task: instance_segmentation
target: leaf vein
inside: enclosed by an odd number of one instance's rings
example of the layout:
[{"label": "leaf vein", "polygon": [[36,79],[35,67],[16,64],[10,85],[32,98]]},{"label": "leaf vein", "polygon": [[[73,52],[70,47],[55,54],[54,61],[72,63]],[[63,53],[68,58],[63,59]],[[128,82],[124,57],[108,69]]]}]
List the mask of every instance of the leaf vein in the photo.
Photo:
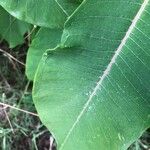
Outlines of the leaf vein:
[{"label": "leaf vein", "polygon": [[122,50],[122,49],[126,43],[129,37],[136,25],[141,16],[145,9],[148,4],[149,0],[144,0],[143,3],[140,8],[133,20],[128,30],[125,35],[125,36],[121,42],[114,55],[111,60],[106,69],[103,73],[103,75],[98,78],[100,78],[99,81],[98,81],[96,86],[93,91],[89,97],[89,98],[85,104],[83,108],[77,117],[77,118],[67,134],[63,142],[60,147],[60,150],[62,150],[68,139],[72,133],[74,129],[79,122],[81,118],[85,112],[96,93],[97,91],[101,89],[102,82],[103,82],[111,70],[112,67],[118,57],[118,56]]}]

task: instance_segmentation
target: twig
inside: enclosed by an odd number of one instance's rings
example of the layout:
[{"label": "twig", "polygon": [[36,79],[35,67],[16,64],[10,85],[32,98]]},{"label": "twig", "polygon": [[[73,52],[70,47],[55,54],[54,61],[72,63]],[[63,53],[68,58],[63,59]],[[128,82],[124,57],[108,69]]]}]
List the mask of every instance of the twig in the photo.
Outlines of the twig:
[{"label": "twig", "polygon": [[53,148],[54,139],[51,135],[49,140],[50,142],[49,150],[52,150]]},{"label": "twig", "polygon": [[[5,109],[3,109],[4,112],[9,124],[13,134],[14,134],[14,130],[12,124],[6,111],[7,106],[6,108],[6,106],[4,107]],[[4,102],[5,100],[5,96],[4,92],[2,96],[3,100]]]},{"label": "twig", "polygon": [[40,136],[46,132],[48,131],[46,130],[43,131],[37,134],[33,134],[33,138],[32,139],[36,150],[38,150],[37,144],[36,143],[36,139]]},{"label": "twig", "polygon": [[0,48],[0,52],[4,53],[6,55],[13,60],[24,66],[25,66],[25,64],[17,59],[7,52],[1,49]]},{"label": "twig", "polygon": [[21,103],[23,98],[28,90],[29,84],[30,86],[30,81],[28,81],[26,85],[22,95],[20,100],[19,101],[18,105],[16,106],[19,107]]},{"label": "twig", "polygon": [[12,124],[6,111],[6,109],[3,110],[8,121],[13,134],[14,134],[14,130]]},{"label": "twig", "polygon": [[12,106],[11,105],[0,102],[0,105],[3,106],[8,107],[12,109],[20,111],[31,115],[39,117],[38,114],[25,110]]},{"label": "twig", "polygon": [[32,36],[32,34],[37,27],[35,24],[32,29],[28,34],[27,37],[26,35],[24,39],[26,39],[30,37],[31,34]]},{"label": "twig", "polygon": [[138,139],[139,144],[145,149],[150,150],[148,146],[144,144],[139,140]]}]

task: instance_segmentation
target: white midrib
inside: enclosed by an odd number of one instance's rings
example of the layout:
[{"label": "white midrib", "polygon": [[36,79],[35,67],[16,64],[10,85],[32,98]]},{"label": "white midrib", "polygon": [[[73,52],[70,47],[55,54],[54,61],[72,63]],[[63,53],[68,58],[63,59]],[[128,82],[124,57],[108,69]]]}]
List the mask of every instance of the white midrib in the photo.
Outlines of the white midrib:
[{"label": "white midrib", "polygon": [[121,43],[117,49],[114,55],[111,60],[106,69],[103,73],[103,75],[99,77],[100,79],[97,83],[97,84],[93,91],[89,97],[89,98],[85,104],[82,110],[77,117],[77,118],[74,123],[70,129],[63,142],[61,145],[59,150],[62,150],[64,146],[71,134],[74,129],[78,123],[85,112],[89,105],[92,100],[92,99],[96,94],[98,90],[99,90],[102,83],[111,70],[112,67],[121,51],[122,51],[123,46],[127,43],[126,42],[133,30],[136,25],[142,14],[145,9],[145,8],[148,4],[149,0],[144,0],[144,1],[135,17],[134,18],[131,25],[130,26],[127,32],[126,33],[126,34],[121,42]]}]

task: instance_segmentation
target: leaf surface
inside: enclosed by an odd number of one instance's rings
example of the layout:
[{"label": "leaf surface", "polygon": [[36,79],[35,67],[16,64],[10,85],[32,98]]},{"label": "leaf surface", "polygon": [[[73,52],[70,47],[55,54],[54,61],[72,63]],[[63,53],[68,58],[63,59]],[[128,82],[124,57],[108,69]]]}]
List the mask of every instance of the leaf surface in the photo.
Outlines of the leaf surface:
[{"label": "leaf surface", "polygon": [[0,8],[0,40],[2,41],[4,39],[9,42],[9,47],[12,48],[18,45],[18,44],[22,44],[24,41],[23,35],[28,31],[30,30],[31,26],[30,24],[23,22],[15,18],[10,15],[1,7]]},{"label": "leaf surface", "polygon": [[6,9],[10,14],[17,18],[30,23],[41,26],[53,28],[62,28],[66,19],[75,9],[78,5],[79,5],[77,1],[65,0],[0,0],[0,5]]},{"label": "leaf surface", "polygon": [[51,48],[55,48],[60,41],[62,33],[62,30],[57,29],[41,28],[36,35],[33,40],[29,48],[27,56],[26,65],[26,72],[28,79],[33,80],[34,78],[35,73],[38,65],[43,54],[44,54],[45,50]]},{"label": "leaf surface", "polygon": [[150,30],[149,26],[150,22],[150,4],[149,0],[117,1],[97,1],[89,0],[82,3],[80,7],[70,18],[66,23],[63,35],[61,48],[57,48],[52,51],[49,50],[42,58],[36,74],[33,92],[33,98],[41,119],[43,122],[55,136],[57,141],[59,150],[98,150],[124,150],[141,135],[144,130],[149,127],[150,123],[150,48]]}]

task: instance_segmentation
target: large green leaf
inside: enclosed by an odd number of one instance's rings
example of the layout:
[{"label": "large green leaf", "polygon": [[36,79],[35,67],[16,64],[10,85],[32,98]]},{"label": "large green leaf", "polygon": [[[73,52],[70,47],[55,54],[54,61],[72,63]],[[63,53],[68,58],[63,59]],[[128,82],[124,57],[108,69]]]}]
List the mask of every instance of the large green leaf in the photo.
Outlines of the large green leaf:
[{"label": "large green leaf", "polygon": [[4,40],[8,41],[9,45],[11,48],[17,46],[18,44],[22,44],[24,41],[23,34],[24,36],[25,32],[29,31],[31,27],[32,26],[28,24],[18,20],[18,19],[15,18],[10,15],[1,7],[0,8],[0,40],[6,39]]},{"label": "large green leaf", "polygon": [[10,14],[17,18],[30,23],[41,26],[53,28],[59,28],[63,27],[64,23],[66,19],[74,10],[79,4],[79,2],[78,1],[58,0],[0,0],[0,5],[6,9]]},{"label": "large green leaf", "polygon": [[62,46],[67,48],[57,48],[51,51],[47,51],[41,60],[36,74],[33,92],[33,98],[41,119],[43,122],[52,132],[56,138],[58,145],[58,150],[124,150],[141,135],[144,130],[149,127],[150,123],[150,36],[150,5],[149,0],[135,0],[129,1],[117,0],[111,1],[89,0],[83,2],[79,9],[72,15],[66,24],[62,40]]},{"label": "large green leaf", "polygon": [[41,28],[36,35],[33,40],[29,48],[27,56],[26,67],[26,72],[28,79],[32,80],[34,79],[34,75],[35,73],[40,60],[42,57],[42,56],[46,49],[51,48],[52,48],[56,47],[58,43],[60,43],[61,36],[62,34],[62,30],[56,29]]}]

